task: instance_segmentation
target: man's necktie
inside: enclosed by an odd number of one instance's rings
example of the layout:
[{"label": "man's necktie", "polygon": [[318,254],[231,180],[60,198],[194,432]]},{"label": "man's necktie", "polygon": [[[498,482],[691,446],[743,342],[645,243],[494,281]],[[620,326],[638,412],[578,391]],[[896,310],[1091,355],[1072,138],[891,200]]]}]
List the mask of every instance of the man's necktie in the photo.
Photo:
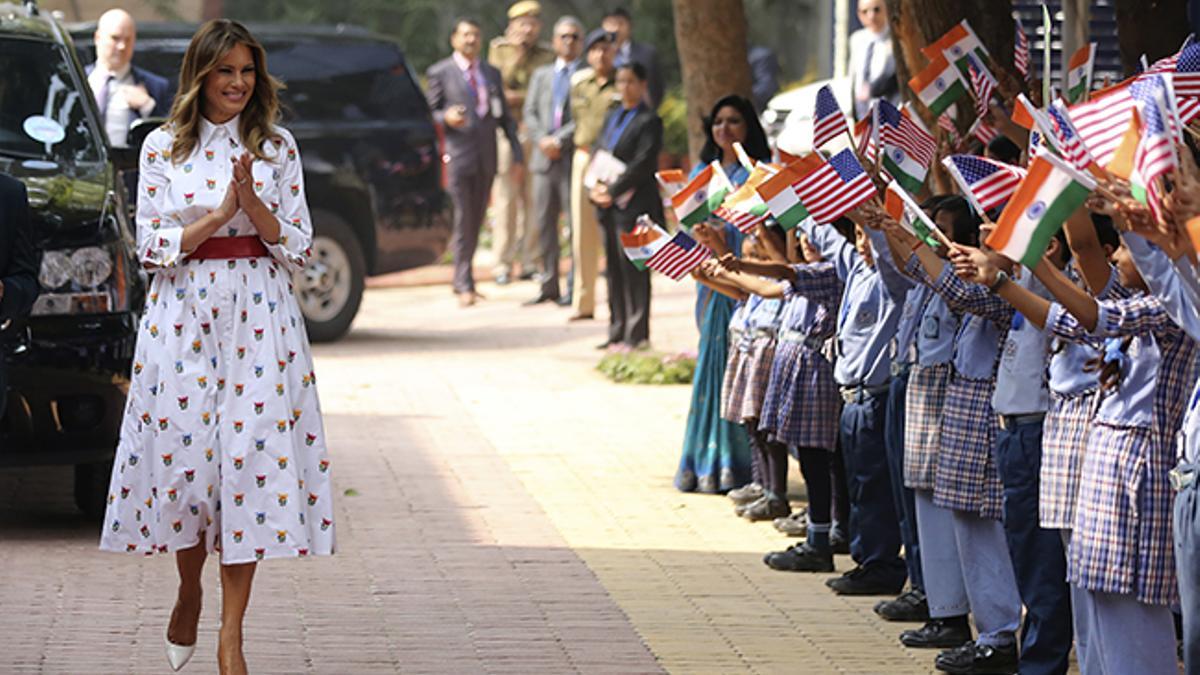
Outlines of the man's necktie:
[{"label": "man's necktie", "polygon": [[101,126],[103,127],[106,123],[107,109],[110,96],[110,88],[115,78],[112,74],[107,74],[101,87],[97,93],[96,98],[98,108],[100,115]]},{"label": "man's necktie", "polygon": [[473,65],[467,69],[468,83],[472,96],[475,100],[475,109],[478,117],[483,118],[487,116],[488,110],[488,102],[485,96],[480,97],[478,81],[476,74],[477,66]]},{"label": "man's necktie", "polygon": [[871,76],[870,78],[873,57],[873,53],[876,45],[874,38],[868,44],[866,54],[864,59],[861,82],[869,87],[871,80]]},{"label": "man's necktie", "polygon": [[569,66],[565,65],[556,70],[552,86],[552,95],[553,119],[552,130],[557,130],[561,128],[564,116],[567,97],[569,93]]}]

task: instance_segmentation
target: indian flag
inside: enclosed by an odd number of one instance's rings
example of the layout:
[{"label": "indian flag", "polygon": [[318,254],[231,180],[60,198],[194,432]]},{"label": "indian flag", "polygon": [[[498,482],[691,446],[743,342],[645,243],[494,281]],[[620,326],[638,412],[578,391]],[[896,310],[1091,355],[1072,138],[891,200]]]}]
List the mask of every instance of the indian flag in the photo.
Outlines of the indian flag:
[{"label": "indian flag", "polygon": [[727,196],[722,204],[714,210],[714,214],[730,223],[743,233],[750,233],[760,224],[764,222],[769,214],[768,207],[756,191],[757,187],[776,173],[778,168],[772,165],[759,163],[751,171],[745,182]]},{"label": "indian flag", "polygon": [[655,224],[651,223],[647,225],[640,225],[629,233],[621,233],[620,237],[624,253],[634,266],[642,270],[647,269],[647,260],[669,241],[669,234]]},{"label": "indian flag", "polygon": [[969,54],[975,54],[981,63],[987,63],[989,54],[965,18],[936,41],[921,49],[922,53],[931,61],[936,58],[944,58],[953,63],[966,75],[969,62],[967,58]]},{"label": "indian flag", "polygon": [[674,195],[671,200],[674,212],[682,225],[690,227],[708,218],[723,201],[728,193],[732,191],[732,187],[722,167],[715,160],[697,174],[685,187]]},{"label": "indian flag", "polygon": [[897,181],[894,180],[888,184],[885,195],[884,207],[886,212],[906,230],[929,246],[935,248],[940,244],[933,230],[936,226],[931,222],[925,213],[911,198],[905,190]]},{"label": "indian flag", "polygon": [[1093,178],[1072,168],[1060,159],[1047,153],[1041,153],[1033,161],[1026,176],[1005,208],[995,229],[985,242],[990,248],[1032,269],[1040,261],[1050,241],[1065,221],[1086,199],[1096,185]]},{"label": "indian flag", "polygon": [[758,194],[764,201],[770,213],[776,220],[780,227],[786,231],[794,228],[809,215],[792,185],[799,178],[790,168],[785,168],[766,180],[757,187]]},{"label": "indian flag", "polygon": [[883,147],[882,162],[883,167],[892,178],[901,184],[903,188],[911,192],[918,192],[925,181],[928,171],[928,167],[920,162],[906,151],[902,146],[884,143]]},{"label": "indian flag", "polygon": [[1066,75],[1067,81],[1067,98],[1070,103],[1076,103],[1084,100],[1090,87],[1096,48],[1097,44],[1093,42],[1077,50],[1070,59]]},{"label": "indian flag", "polygon": [[909,86],[935,117],[940,115],[958,99],[967,95],[967,91],[959,74],[949,63],[944,56],[937,55],[925,69],[909,80]]},{"label": "indian flag", "polygon": [[673,195],[681,189],[688,181],[685,173],[679,169],[666,169],[668,170],[657,171],[655,175],[662,193],[668,196]]}]

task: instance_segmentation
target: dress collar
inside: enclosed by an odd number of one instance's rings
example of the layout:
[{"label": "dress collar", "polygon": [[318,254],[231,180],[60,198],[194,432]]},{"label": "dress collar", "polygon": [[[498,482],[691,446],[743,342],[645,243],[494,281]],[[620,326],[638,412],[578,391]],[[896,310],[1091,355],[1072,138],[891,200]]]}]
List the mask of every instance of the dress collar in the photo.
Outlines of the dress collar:
[{"label": "dress collar", "polygon": [[225,135],[236,143],[240,141],[240,135],[238,125],[241,116],[237,116],[222,124],[215,124],[202,116],[200,122],[200,128],[199,139],[201,147],[207,145],[213,138],[221,135]]}]

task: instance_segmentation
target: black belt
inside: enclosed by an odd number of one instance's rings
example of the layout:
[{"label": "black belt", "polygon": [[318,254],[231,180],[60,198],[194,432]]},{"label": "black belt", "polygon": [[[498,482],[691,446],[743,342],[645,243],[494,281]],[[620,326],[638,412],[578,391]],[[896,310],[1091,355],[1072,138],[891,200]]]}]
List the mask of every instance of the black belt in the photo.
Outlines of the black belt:
[{"label": "black belt", "polygon": [[1009,415],[998,415],[1000,429],[1011,430],[1018,426],[1043,422],[1046,413],[1033,413],[1029,414]]}]

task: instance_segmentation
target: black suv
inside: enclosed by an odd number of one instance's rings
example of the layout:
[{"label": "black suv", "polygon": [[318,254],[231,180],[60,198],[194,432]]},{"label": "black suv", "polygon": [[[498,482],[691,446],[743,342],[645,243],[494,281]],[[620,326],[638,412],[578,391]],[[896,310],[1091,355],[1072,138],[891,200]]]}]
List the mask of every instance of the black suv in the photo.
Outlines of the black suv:
[{"label": "black suv", "polygon": [[[433,263],[444,253],[451,228],[451,202],[443,190],[438,139],[426,101],[397,44],[360,28],[265,25],[249,25],[249,29],[267,48],[269,71],[288,85],[281,95],[286,125],[301,144],[307,194],[314,224],[313,260],[295,281],[311,340],[331,341],[346,333],[360,305],[365,278]],[[134,63],[176,82],[182,57],[197,25],[144,23],[139,25]],[[70,28],[83,61],[94,61],[94,24],[73,24]]]},{"label": "black suv", "polygon": [[136,157],[129,151],[116,152],[105,145],[95,104],[69,37],[51,18],[37,15],[36,10],[0,5],[0,171],[16,177],[27,186],[37,245],[44,253],[39,275],[42,291],[27,324],[6,329],[2,350],[11,370],[6,410],[0,412],[0,465],[76,464],[76,501],[84,511],[94,515],[103,511],[111,463],[124,408],[138,315],[143,304],[145,284],[135,254],[135,231],[128,214],[120,167],[135,167]]}]

